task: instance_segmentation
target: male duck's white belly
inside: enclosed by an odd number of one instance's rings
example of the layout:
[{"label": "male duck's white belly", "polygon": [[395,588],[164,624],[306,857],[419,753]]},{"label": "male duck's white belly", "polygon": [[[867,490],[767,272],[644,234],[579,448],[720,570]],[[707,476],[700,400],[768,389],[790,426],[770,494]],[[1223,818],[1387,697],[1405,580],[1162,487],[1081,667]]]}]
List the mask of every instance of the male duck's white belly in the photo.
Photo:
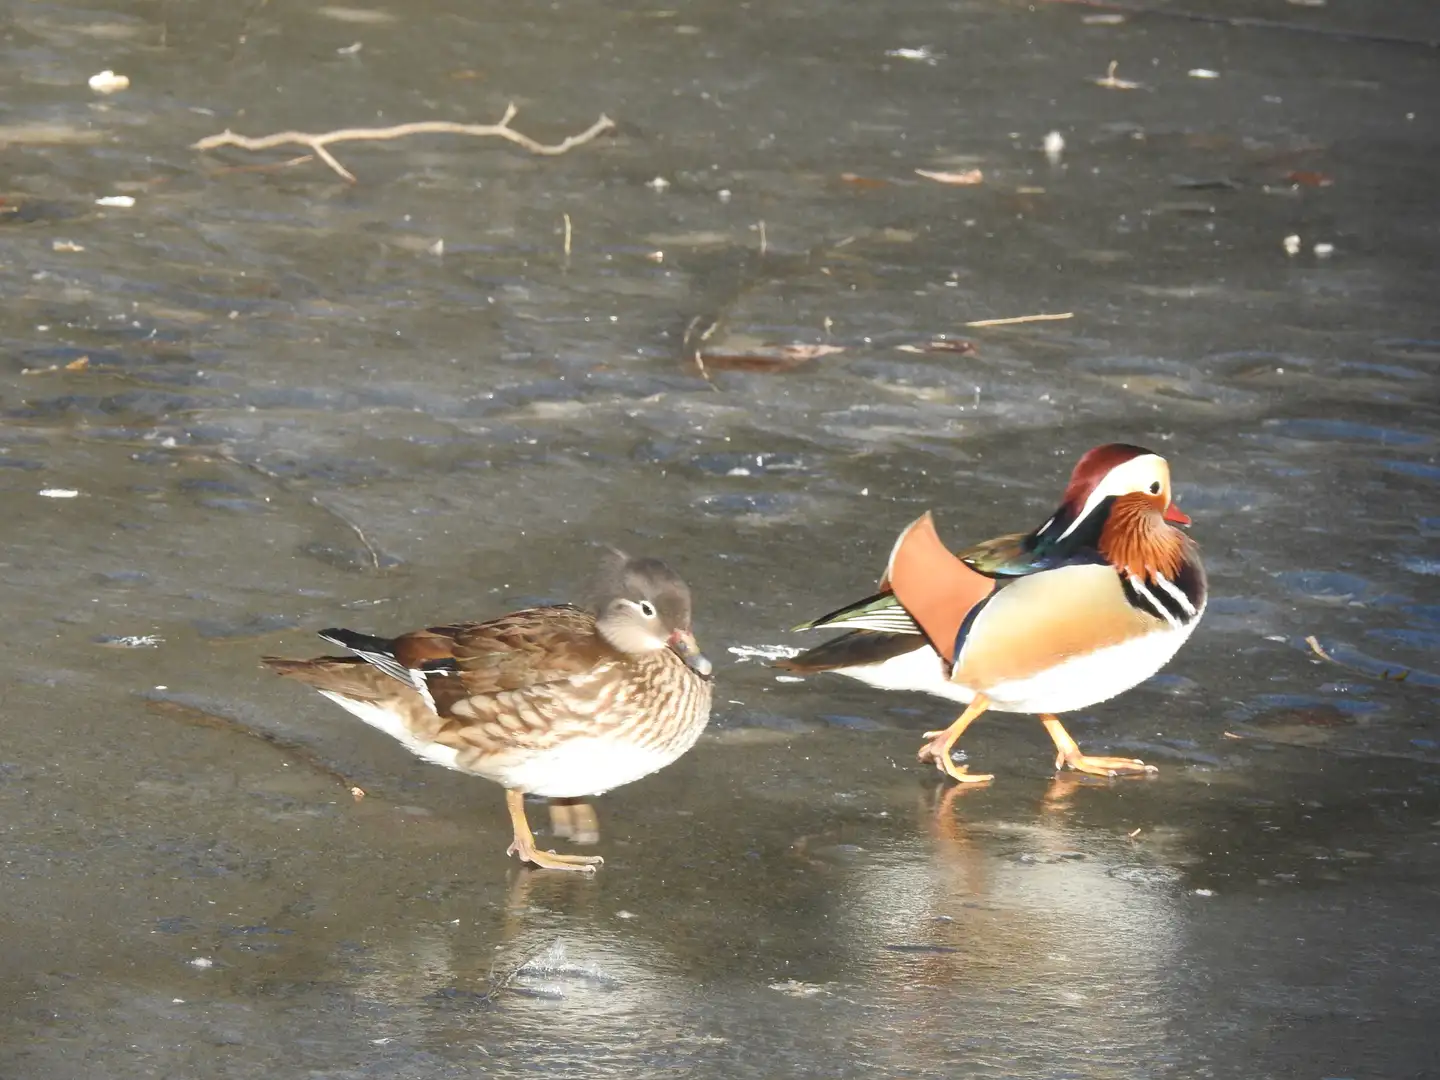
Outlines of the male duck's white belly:
[{"label": "male duck's white belly", "polygon": [[882,690],[905,690],[921,692],[967,705],[972,699],[975,692],[951,682],[945,676],[943,663],[939,655],[928,643],[917,637],[918,647],[880,663],[859,665],[832,669],[837,673]]},{"label": "male duck's white belly", "polygon": [[[1178,627],[1159,630],[1088,653],[1070,657],[1057,664],[1023,678],[1002,682],[984,689],[992,710],[1027,713],[1062,713],[1087,708],[1123,693],[1159,672],[1174,656],[1194,630],[1198,619]],[[965,688],[973,696],[975,688]]]},{"label": "male duck's white belly", "polygon": [[[1091,653],[1075,656],[1025,678],[1005,681],[985,689],[992,710],[1022,713],[1062,713],[1087,708],[1119,695],[1159,672],[1175,655],[1196,627],[1199,618],[1179,627],[1163,629]],[[839,668],[834,672],[884,690],[911,690],[969,705],[977,689],[946,680],[941,656],[927,644],[878,664]]]}]

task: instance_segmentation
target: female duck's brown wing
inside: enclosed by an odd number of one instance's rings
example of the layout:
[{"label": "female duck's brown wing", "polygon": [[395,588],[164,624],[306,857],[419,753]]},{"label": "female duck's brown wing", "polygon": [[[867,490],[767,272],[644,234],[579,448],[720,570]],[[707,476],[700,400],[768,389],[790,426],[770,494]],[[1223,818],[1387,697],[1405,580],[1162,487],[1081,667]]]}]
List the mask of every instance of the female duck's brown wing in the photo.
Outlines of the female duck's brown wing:
[{"label": "female duck's brown wing", "polygon": [[[432,738],[460,752],[462,767],[485,772],[484,761],[500,762],[508,755],[542,749],[589,730],[615,722],[597,714],[594,703],[606,697],[605,685],[628,679],[624,658],[597,635],[593,615],[569,606],[520,611],[485,623],[436,628],[426,632],[449,642],[449,657],[424,661],[427,687],[442,725]],[[425,638],[426,648],[438,651],[440,642]]]},{"label": "female duck's brown wing", "polygon": [[[598,636],[592,614],[567,605],[522,610],[485,622],[431,628],[395,640],[397,659],[422,671],[449,674],[462,692],[470,696],[516,691],[552,683],[571,680],[619,658],[619,654]],[[430,679],[432,687],[443,680]]]},{"label": "female duck's brown wing", "polygon": [[321,656],[308,659],[292,659],[265,655],[260,661],[279,675],[291,678],[317,689],[361,701],[377,702],[382,700],[410,698],[418,705],[421,700],[414,688],[401,682],[358,656]]},{"label": "female duck's brown wing", "polygon": [[321,636],[352,651],[351,657],[323,656],[304,661],[265,656],[262,661],[274,670],[319,689],[363,701],[412,701],[445,716],[448,704],[469,697],[517,691],[572,679],[615,657],[613,652],[595,633],[594,617],[570,605],[522,610],[484,623],[464,623],[431,627],[388,639],[339,628],[321,630]]}]

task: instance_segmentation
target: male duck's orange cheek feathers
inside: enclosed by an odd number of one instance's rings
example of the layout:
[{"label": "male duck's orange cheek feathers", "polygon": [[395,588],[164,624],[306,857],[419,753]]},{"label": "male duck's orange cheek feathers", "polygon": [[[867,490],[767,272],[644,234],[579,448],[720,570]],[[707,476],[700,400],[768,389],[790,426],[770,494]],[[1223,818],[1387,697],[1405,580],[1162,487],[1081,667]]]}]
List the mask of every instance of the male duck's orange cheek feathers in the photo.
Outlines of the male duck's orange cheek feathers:
[{"label": "male duck's orange cheek feathers", "polygon": [[996,590],[996,581],[974,570],[946,548],[936,532],[931,514],[927,512],[904,530],[893,548],[882,586],[890,589],[924,632],[938,652],[948,661],[952,661],[959,630],[972,610]]},{"label": "male duck's orange cheek feathers", "polygon": [[1099,552],[1113,566],[1133,576],[1144,578],[1158,572],[1173,581],[1179,576],[1185,561],[1187,540],[1184,534],[1161,523],[1160,517],[1146,495],[1132,494],[1116,498],[1099,540]]}]

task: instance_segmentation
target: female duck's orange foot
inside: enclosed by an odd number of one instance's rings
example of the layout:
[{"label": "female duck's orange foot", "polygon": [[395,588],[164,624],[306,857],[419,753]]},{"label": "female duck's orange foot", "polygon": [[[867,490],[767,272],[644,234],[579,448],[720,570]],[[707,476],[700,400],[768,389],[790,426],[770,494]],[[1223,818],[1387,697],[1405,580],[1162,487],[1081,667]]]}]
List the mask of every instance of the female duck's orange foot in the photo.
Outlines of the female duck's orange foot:
[{"label": "female duck's orange foot", "polygon": [[1042,720],[1057,749],[1056,769],[1068,768],[1091,775],[1106,777],[1135,774],[1149,774],[1158,773],[1158,768],[1137,759],[1085,755],[1065,729],[1057,717],[1045,715]]},{"label": "female duck's orange foot", "polygon": [[531,844],[522,844],[518,838],[507,849],[507,855],[518,855],[522,861],[541,869],[561,870],[593,874],[604,861],[600,856],[559,855],[553,852],[543,852],[537,849]]},{"label": "female duck's orange foot", "polygon": [[549,802],[550,831],[555,837],[579,844],[588,845],[599,843],[600,833],[597,814],[593,805],[580,799],[570,798],[555,798]]},{"label": "female duck's orange foot", "polygon": [[516,789],[506,789],[507,806],[512,821],[513,833],[512,843],[507,849],[507,855],[518,855],[522,861],[542,869],[561,870],[594,874],[598,866],[603,864],[603,858],[596,856],[559,855],[552,852],[542,852],[537,849],[525,814],[523,793]]}]

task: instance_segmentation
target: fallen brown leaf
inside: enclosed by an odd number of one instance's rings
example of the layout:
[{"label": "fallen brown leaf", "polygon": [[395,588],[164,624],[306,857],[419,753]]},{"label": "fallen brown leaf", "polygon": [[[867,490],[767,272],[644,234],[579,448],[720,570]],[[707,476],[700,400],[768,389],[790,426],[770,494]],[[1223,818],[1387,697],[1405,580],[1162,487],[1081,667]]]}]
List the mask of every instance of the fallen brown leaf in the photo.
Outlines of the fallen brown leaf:
[{"label": "fallen brown leaf", "polygon": [[772,351],[730,354],[705,353],[703,359],[706,369],[744,371],[759,373],[775,373],[795,369],[814,359],[844,351],[843,346],[803,344],[793,344],[780,347]]}]

